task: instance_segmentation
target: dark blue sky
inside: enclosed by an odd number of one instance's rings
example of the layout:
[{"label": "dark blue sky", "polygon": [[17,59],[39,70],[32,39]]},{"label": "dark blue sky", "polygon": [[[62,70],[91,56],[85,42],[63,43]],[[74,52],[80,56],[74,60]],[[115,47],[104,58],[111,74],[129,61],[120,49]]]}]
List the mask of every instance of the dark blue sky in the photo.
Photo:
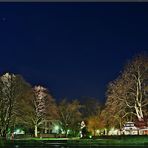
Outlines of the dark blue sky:
[{"label": "dark blue sky", "polygon": [[134,55],[143,51],[147,51],[148,47],[148,3],[0,3],[0,73],[2,74],[7,71],[20,74],[29,82],[33,85],[40,84],[46,87],[50,90],[52,90],[57,99],[67,96],[67,97],[72,99],[82,96],[89,96],[99,98],[100,100],[104,99],[107,84],[118,76],[127,60],[132,58]]}]

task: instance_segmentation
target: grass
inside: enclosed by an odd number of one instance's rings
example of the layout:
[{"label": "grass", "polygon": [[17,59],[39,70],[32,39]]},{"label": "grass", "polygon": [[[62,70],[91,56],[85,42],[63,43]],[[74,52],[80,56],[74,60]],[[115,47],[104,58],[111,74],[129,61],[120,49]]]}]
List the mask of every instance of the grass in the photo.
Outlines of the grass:
[{"label": "grass", "polygon": [[69,140],[67,141],[68,145],[75,145],[79,146],[86,145],[96,146],[103,145],[111,145],[109,146],[114,145],[148,145],[148,136],[126,136],[122,137],[124,136],[119,137],[121,136],[116,137],[118,136],[114,137],[110,136],[111,137],[108,137],[104,138],[106,137],[101,138],[101,137],[97,139],[85,139],[73,140]]}]

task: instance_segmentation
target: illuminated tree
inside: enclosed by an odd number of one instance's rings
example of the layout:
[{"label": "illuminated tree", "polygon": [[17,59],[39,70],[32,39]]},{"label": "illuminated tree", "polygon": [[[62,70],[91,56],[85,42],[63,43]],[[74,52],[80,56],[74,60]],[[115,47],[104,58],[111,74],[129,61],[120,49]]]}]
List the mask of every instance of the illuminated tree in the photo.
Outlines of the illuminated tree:
[{"label": "illuminated tree", "polygon": [[8,73],[6,73],[0,77],[0,132],[1,136],[5,137],[8,131],[8,129],[10,126],[10,125],[14,119],[17,113],[18,101],[21,97],[28,89],[31,86],[27,83],[26,83],[20,75],[16,75]]},{"label": "illuminated tree", "polygon": [[34,134],[36,138],[38,135],[38,128],[42,126],[46,120],[48,120],[52,118],[50,117],[54,115],[56,110],[56,106],[54,100],[50,94],[49,94],[47,89],[41,86],[35,86],[32,91],[31,91],[27,94],[26,95],[24,99],[23,97],[21,101],[20,102],[20,109],[19,122],[21,122],[25,125],[29,127],[34,127]]},{"label": "illuminated tree", "polygon": [[107,93],[107,100],[105,104],[105,108],[103,109],[101,114],[104,118],[104,122],[107,128],[110,129],[108,128],[114,127],[121,128],[123,124],[127,117],[127,122],[130,118],[128,117],[132,117],[133,111],[126,106],[125,102],[121,101],[122,100],[120,99],[125,97],[123,92],[126,92],[127,87],[123,85],[124,81],[119,77],[114,81],[109,83]]},{"label": "illuminated tree", "polygon": [[101,128],[101,124],[102,124],[100,121],[100,115],[102,107],[102,105],[97,99],[90,97],[82,97],[83,101],[81,111],[83,118],[84,119],[87,121],[87,125],[88,131],[92,132],[95,137],[96,133],[96,130],[99,128]]},{"label": "illuminated tree", "polygon": [[97,129],[98,130],[104,128],[104,124],[102,118],[101,119],[100,115],[95,115],[97,116],[90,116],[87,121],[87,125],[88,129],[91,133],[93,133],[94,136],[96,136]]},{"label": "illuminated tree", "polygon": [[148,56],[145,56],[139,55],[129,63],[125,69],[124,73],[123,73],[122,77],[126,86],[128,89],[125,94],[125,100],[124,100],[126,104],[129,108],[134,108],[136,115],[140,122],[144,117],[143,110],[148,103],[148,92],[146,89],[148,82]]},{"label": "illuminated tree", "polygon": [[145,55],[139,55],[136,57],[130,62],[126,65],[124,70],[118,78],[114,81],[110,83],[108,88],[107,95],[106,110],[107,110],[111,113],[109,114],[119,119],[126,117],[131,117],[135,114],[139,121],[143,120],[144,116],[144,110],[145,108],[148,104],[148,92],[146,88],[147,88],[148,80],[148,57]]},{"label": "illuminated tree", "polygon": [[68,129],[70,129],[74,132],[76,130],[78,130],[78,123],[80,123],[81,119],[81,115],[80,110],[81,106],[77,100],[73,100],[71,103],[66,101],[65,99],[61,101],[58,107],[58,119],[61,123],[61,125],[64,131],[66,136],[67,136]]}]

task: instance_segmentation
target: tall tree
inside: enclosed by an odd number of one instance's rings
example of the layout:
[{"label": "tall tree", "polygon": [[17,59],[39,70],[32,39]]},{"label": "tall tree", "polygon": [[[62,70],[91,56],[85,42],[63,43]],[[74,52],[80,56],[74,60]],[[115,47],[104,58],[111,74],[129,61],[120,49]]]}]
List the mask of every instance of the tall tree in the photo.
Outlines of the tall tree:
[{"label": "tall tree", "polygon": [[143,120],[144,116],[143,112],[145,107],[148,105],[148,95],[147,91],[148,77],[148,59],[147,55],[139,55],[134,58],[133,58],[131,62],[130,62],[125,66],[124,70],[118,78],[114,81],[110,83],[108,88],[107,95],[107,100],[106,104],[107,108],[110,108],[110,110],[114,116],[121,117],[125,117],[130,115],[132,117],[131,115],[136,115],[136,116],[140,121]]},{"label": "tall tree", "polygon": [[76,100],[71,101],[73,102],[67,102],[66,99],[63,99],[58,106],[58,118],[64,131],[66,136],[67,136],[68,129],[71,129],[73,132],[78,129],[78,123],[80,123],[81,119],[81,115],[80,110],[81,106],[79,102]]},{"label": "tall tree", "polygon": [[88,131],[89,131],[94,135],[92,136],[96,136],[97,129],[98,130],[104,128],[104,123],[100,115],[100,114],[92,116],[91,116],[87,119],[87,123]]},{"label": "tall tree", "polygon": [[0,77],[0,132],[1,136],[5,137],[8,131],[9,126],[10,128],[10,123],[15,120],[13,120],[17,112],[17,108],[18,106],[17,102],[20,97],[27,91],[30,86],[20,75],[16,75],[8,73],[6,73]]},{"label": "tall tree", "polygon": [[92,116],[98,115],[101,111],[102,107],[102,104],[99,102],[100,101],[95,98],[89,97],[82,97],[81,99],[83,100],[82,105],[81,112],[84,119],[86,119]]},{"label": "tall tree", "polygon": [[123,73],[122,77],[128,90],[127,90],[125,95],[126,95],[125,101],[126,105],[130,108],[134,108],[135,112],[137,117],[140,121],[143,120],[144,116],[143,111],[144,107],[148,104],[148,96],[146,88],[148,84],[148,56],[144,55],[139,55],[130,62],[125,69],[125,70]]},{"label": "tall tree", "polygon": [[34,134],[36,138],[38,135],[38,128],[42,126],[43,126],[44,122],[53,116],[56,110],[56,106],[54,100],[50,94],[49,94],[47,89],[41,86],[35,86],[32,91],[28,92],[27,96],[24,97],[26,98],[22,98],[22,100],[20,102],[20,108],[19,121],[23,123],[25,125],[29,127],[34,128]]},{"label": "tall tree", "polygon": [[92,132],[92,133],[95,137],[96,133],[96,130],[100,128],[102,128],[102,121],[100,119],[100,114],[102,109],[102,105],[96,98],[88,97],[82,97],[83,100],[82,105],[81,111],[83,119],[86,120],[87,126],[86,126],[88,131]]},{"label": "tall tree", "polygon": [[103,110],[101,114],[104,118],[104,122],[107,128],[109,128],[113,126],[116,127],[121,128],[124,122],[130,120],[130,116],[131,118],[134,113],[134,110],[127,107],[125,102],[120,100],[122,100],[123,99],[124,101],[125,95],[126,94],[122,93],[127,91],[127,87],[123,84],[125,82],[120,78],[122,77],[118,77],[115,81],[109,83],[107,93],[107,100],[105,104],[105,108]]}]

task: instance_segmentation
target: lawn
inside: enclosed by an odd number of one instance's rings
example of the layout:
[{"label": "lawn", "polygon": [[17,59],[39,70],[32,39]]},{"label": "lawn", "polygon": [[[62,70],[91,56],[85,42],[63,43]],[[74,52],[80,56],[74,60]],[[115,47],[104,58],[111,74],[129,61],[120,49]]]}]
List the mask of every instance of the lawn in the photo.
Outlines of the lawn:
[{"label": "lawn", "polygon": [[94,146],[105,145],[148,145],[148,136],[105,136],[107,137],[103,136],[105,137],[100,137],[93,139],[86,139],[72,140],[68,140],[67,143],[69,145],[90,145]]}]

